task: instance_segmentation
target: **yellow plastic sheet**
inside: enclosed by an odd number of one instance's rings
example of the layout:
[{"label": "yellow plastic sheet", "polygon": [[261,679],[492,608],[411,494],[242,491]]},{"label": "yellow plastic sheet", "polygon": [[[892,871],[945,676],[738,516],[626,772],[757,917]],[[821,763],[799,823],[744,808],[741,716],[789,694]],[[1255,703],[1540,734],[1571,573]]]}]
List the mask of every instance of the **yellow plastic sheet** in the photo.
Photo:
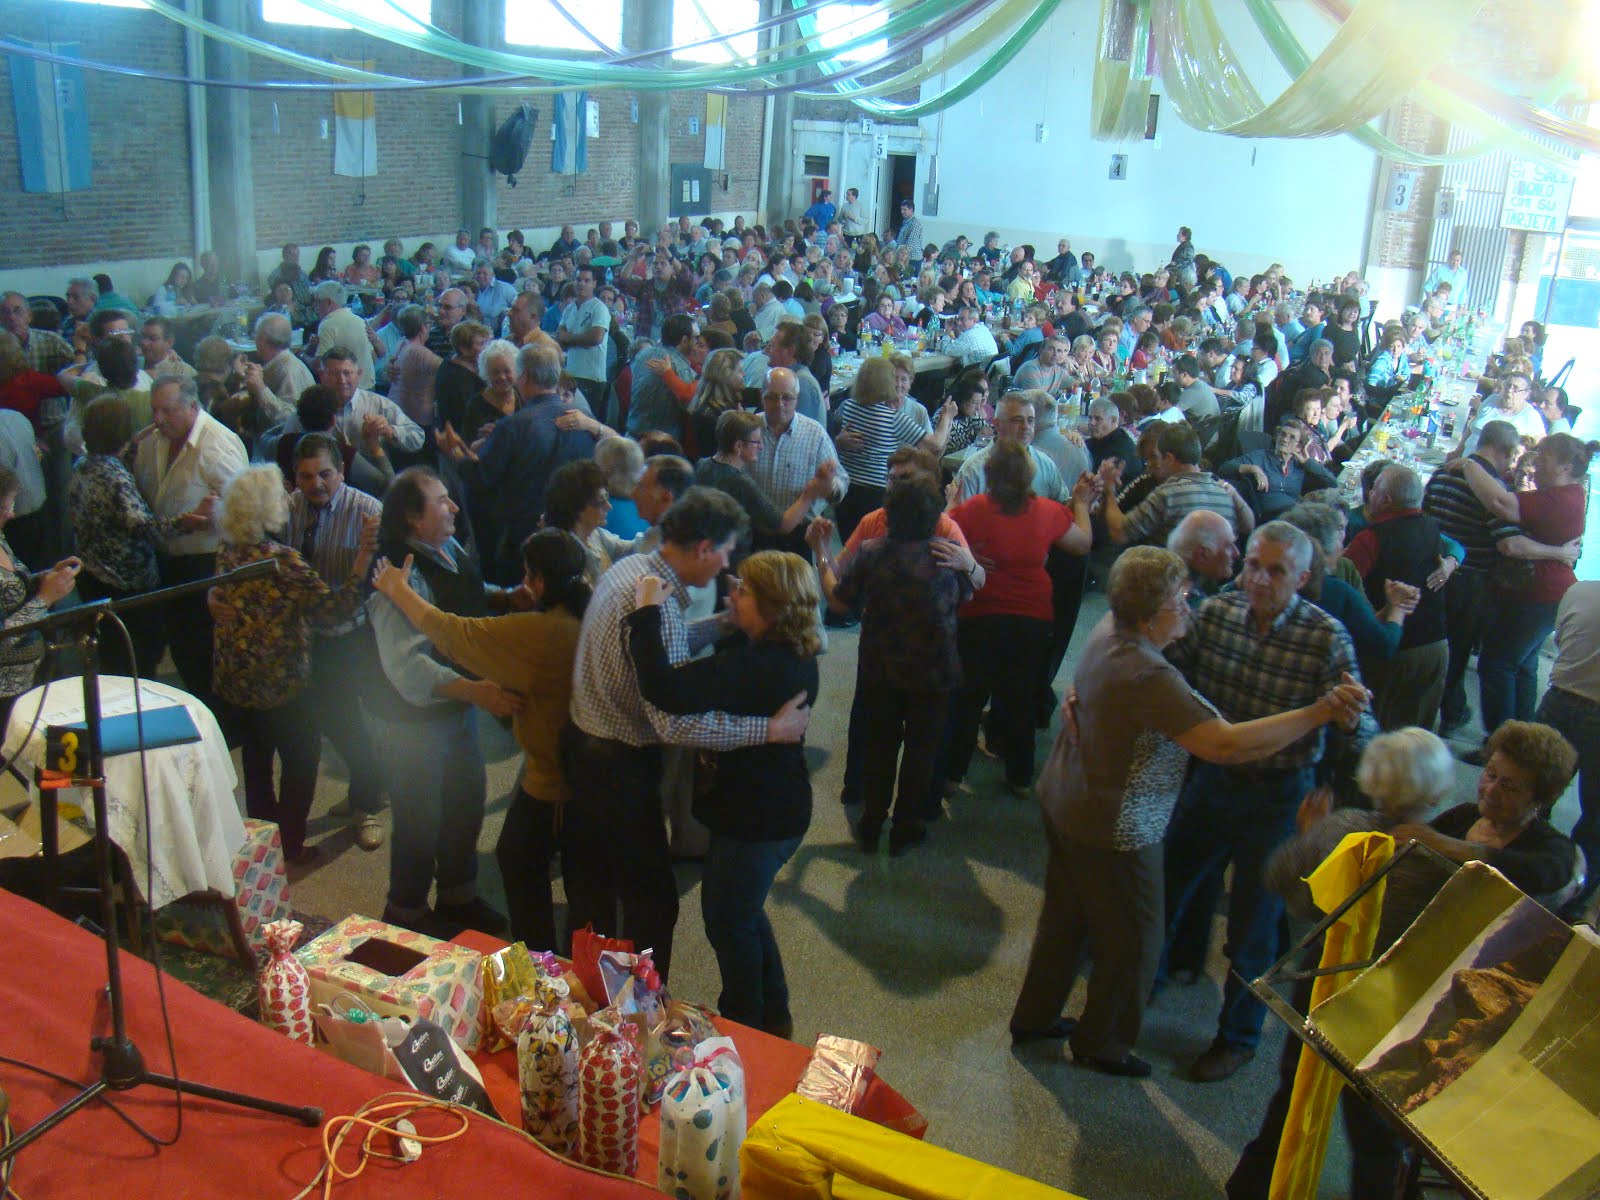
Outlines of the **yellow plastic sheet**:
[{"label": "yellow plastic sheet", "polygon": [[1078,1200],[1070,1194],[925,1143],[791,1093],[767,1112],[750,1130],[739,1156],[742,1195],[750,1200],[973,1200],[980,1197],[1002,1197],[1006,1200]]},{"label": "yellow plastic sheet", "polygon": [[1161,39],[1163,80],[1187,123],[1208,131],[1244,137],[1302,138],[1344,133],[1377,117],[1411,92],[1445,59],[1481,8],[1484,0],[1363,0],[1339,26],[1329,44],[1274,101],[1263,106],[1257,96],[1224,88],[1208,60],[1223,41],[1209,0],[1155,0],[1155,20],[1172,34]]},{"label": "yellow plastic sheet", "polygon": [[1092,84],[1091,117],[1091,136],[1096,139],[1121,141],[1142,139],[1146,125],[1151,86],[1147,65],[1150,30],[1150,0],[1103,0],[1096,61]]},{"label": "yellow plastic sheet", "polygon": [[[1315,1200],[1338,1095],[1343,1084],[1341,1077],[1308,1046],[1303,1046],[1269,1191],[1269,1200]],[[1313,901],[1323,912],[1331,912],[1394,856],[1394,838],[1382,833],[1348,834],[1307,880]],[[1322,967],[1365,960],[1373,952],[1386,884],[1382,879],[1325,932]],[[1317,977],[1313,987],[1311,1009],[1335,994],[1354,977],[1353,971]]]}]

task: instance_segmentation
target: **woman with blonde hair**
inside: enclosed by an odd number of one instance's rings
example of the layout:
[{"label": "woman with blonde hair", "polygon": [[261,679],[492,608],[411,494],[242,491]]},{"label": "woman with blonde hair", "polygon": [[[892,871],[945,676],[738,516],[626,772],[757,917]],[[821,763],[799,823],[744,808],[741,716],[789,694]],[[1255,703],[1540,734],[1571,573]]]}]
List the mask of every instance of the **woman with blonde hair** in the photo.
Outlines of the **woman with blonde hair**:
[{"label": "woman with blonde hair", "polygon": [[[264,559],[277,561],[276,575],[216,587],[224,610],[216,619],[214,637],[214,676],[217,695],[235,707],[241,740],[247,815],[279,824],[286,860],[301,865],[316,861],[319,851],[305,844],[306,824],[314,793],[321,752],[321,738],[305,688],[310,681],[310,622],[352,619],[362,601],[362,588],[377,545],[377,518],[371,518],[362,527],[359,548],[349,576],[334,592],[293,548],[274,541],[270,532],[286,528],[290,512],[281,472],[274,464],[250,468],[233,478],[223,491],[218,526],[223,546],[217,557],[217,571],[226,572]],[[280,786],[274,788],[273,755],[282,762]]]},{"label": "woman with blonde hair", "polygon": [[[716,754],[709,763],[711,782],[695,799],[693,813],[710,831],[701,890],[702,913],[709,942],[717,957],[723,983],[717,1006],[725,1017],[785,1038],[793,1034],[793,1023],[782,959],[763,905],[776,875],[799,846],[810,823],[812,796],[803,743],[765,745]],[[731,582],[729,603],[735,625],[746,641],[712,656],[671,667],[662,641],[660,607],[670,596],[670,585],[651,575],[637,580],[638,606],[628,619],[630,649],[644,699],[670,713],[721,712],[750,715],[770,714],[801,690],[813,704],[820,684],[816,657],[822,646],[818,586],[809,562],[789,552],[759,551],[746,559]]]}]

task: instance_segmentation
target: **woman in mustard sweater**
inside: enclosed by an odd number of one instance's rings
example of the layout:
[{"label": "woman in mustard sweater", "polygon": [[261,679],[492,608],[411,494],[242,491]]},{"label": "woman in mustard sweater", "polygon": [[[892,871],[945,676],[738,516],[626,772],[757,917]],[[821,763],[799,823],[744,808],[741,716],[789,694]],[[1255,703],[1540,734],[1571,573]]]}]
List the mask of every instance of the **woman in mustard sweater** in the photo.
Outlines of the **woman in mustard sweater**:
[{"label": "woman in mustard sweater", "polygon": [[545,529],[528,536],[522,547],[525,571],[523,587],[534,608],[497,617],[463,618],[438,610],[408,586],[409,560],[398,569],[382,559],[372,582],[443,655],[463,668],[522,696],[525,705],[513,719],[513,732],[527,756],[521,784],[511,804],[495,850],[507,897],[512,939],[526,942],[531,949],[567,951],[565,943],[557,943],[550,883],[550,861],[560,849],[561,808],[567,796],[557,754],[557,736],[567,719],[581,618],[592,592],[583,575],[587,560],[583,545],[565,530]]}]

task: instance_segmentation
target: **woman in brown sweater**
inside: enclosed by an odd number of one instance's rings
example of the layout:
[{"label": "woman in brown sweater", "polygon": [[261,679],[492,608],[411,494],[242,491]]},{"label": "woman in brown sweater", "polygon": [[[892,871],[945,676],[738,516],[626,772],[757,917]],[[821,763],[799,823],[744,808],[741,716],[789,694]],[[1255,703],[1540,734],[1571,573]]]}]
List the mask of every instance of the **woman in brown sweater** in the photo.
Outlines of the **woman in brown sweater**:
[{"label": "woman in brown sweater", "polygon": [[437,649],[459,666],[522,696],[525,704],[513,719],[513,732],[526,755],[521,785],[513,799],[495,850],[506,892],[512,939],[524,941],[532,949],[566,951],[566,944],[557,942],[549,880],[551,860],[560,849],[561,810],[567,795],[557,752],[557,737],[567,719],[581,618],[591,594],[583,575],[587,560],[583,544],[564,530],[545,529],[528,536],[522,547],[525,575],[521,590],[533,608],[496,617],[464,618],[443,612],[419,596],[408,584],[409,561],[399,569],[382,560],[372,582]]}]

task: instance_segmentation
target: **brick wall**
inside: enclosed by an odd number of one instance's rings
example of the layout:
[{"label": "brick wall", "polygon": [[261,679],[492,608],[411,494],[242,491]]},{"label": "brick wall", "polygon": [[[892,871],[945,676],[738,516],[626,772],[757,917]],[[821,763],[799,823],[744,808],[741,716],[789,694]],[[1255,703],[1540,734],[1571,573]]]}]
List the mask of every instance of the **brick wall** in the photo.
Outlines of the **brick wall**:
[{"label": "brick wall", "polygon": [[[258,246],[265,252],[289,239],[315,246],[405,237],[409,250],[418,238],[454,230],[461,221],[457,168],[461,161],[455,96],[425,92],[375,94],[378,175],[363,180],[333,175],[332,96],[328,94],[251,93],[250,110]],[[95,170],[93,189],[61,197],[22,194],[10,89],[0,82],[0,194],[8,198],[0,218],[0,269],[174,259],[194,254],[185,92],[179,86],[87,72]],[[535,230],[625,218],[634,212],[639,133],[631,118],[631,93],[598,91],[601,137],[588,141],[588,171],[576,177],[551,174],[549,167],[551,96],[529,97],[539,116],[527,163],[515,189],[498,177],[499,227]],[[177,74],[185,74],[183,30],[156,13],[38,0],[0,0],[0,29],[29,40],[75,37],[84,56]],[[466,74],[452,64],[351,31],[262,23],[253,4],[250,34],[320,58],[371,59],[379,72],[428,79]],[[728,106],[727,190],[714,186],[705,211],[754,215],[758,197],[765,100],[734,95]],[[704,92],[672,92],[670,162],[703,162]],[[463,0],[433,0],[433,23],[459,37]],[[286,65],[251,59],[256,78],[311,79]],[[496,125],[513,111],[515,100],[496,98]],[[691,114],[702,118],[698,135],[686,132]]]},{"label": "brick wall", "polygon": [[[0,268],[74,262],[189,257],[193,226],[185,92],[175,85],[87,71],[84,75],[91,133],[92,188],[63,194],[23,193],[15,111],[8,66],[0,95]],[[0,0],[0,26],[8,35],[33,42],[75,42],[82,57],[138,66],[149,71],[184,74],[182,29],[156,14],[135,10],[19,0]]]},{"label": "brick wall", "polygon": [[[378,175],[362,179],[333,175],[333,94],[251,93],[251,137],[255,184],[257,244],[263,248],[290,240],[341,243],[423,231],[453,230],[459,223],[459,196],[454,169],[458,159],[457,97],[431,91],[375,93],[375,117]],[[377,72],[422,79],[435,79],[467,74],[448,62],[369,37],[361,32],[261,22],[259,5],[252,5],[251,34],[294,51],[328,60],[373,61]],[[433,21],[447,32],[460,36],[460,0],[435,0]],[[256,79],[314,79],[277,63],[251,59]],[[322,136],[322,121],[328,121],[327,137]]]}]

